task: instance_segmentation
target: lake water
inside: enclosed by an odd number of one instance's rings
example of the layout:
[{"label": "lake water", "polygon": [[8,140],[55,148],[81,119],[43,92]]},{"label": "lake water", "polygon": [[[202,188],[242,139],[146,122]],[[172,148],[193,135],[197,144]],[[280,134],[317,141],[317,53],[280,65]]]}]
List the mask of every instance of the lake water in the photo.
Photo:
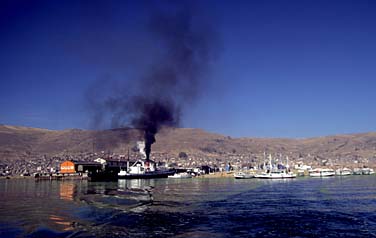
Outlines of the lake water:
[{"label": "lake water", "polygon": [[121,180],[116,182],[60,181],[43,181],[37,182],[31,179],[22,179],[0,180],[0,237],[180,237],[376,237],[376,176],[350,176],[348,177],[316,178],[299,178],[291,180],[235,180],[231,178],[209,179],[205,178],[187,179]]}]

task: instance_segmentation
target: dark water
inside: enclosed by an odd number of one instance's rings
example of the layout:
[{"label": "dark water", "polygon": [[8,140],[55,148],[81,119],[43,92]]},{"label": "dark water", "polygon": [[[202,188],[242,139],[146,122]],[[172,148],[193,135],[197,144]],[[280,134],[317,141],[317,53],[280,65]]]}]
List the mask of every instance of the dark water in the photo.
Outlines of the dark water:
[{"label": "dark water", "polygon": [[231,178],[207,179],[190,179],[124,180],[117,182],[98,183],[83,181],[47,181],[37,182],[33,180],[23,179],[0,180],[0,237],[211,237],[376,237],[376,176],[349,176],[351,177],[317,178],[301,178],[293,180],[235,180]]}]

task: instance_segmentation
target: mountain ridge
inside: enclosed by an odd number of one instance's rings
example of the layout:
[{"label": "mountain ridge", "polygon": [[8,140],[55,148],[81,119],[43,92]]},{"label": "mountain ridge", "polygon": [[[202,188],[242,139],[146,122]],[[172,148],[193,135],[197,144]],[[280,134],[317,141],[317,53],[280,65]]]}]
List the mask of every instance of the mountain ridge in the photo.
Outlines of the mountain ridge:
[{"label": "mountain ridge", "polygon": [[[262,161],[265,153],[271,154],[275,157],[289,157],[291,161],[303,160],[308,163],[319,164],[324,160],[329,161],[333,164],[343,164],[347,165],[357,163],[367,164],[374,163],[376,156],[376,132],[343,134],[300,139],[294,138],[274,138],[242,137],[238,138],[209,132],[199,128],[162,128],[156,137],[156,143],[152,145],[152,158],[166,161],[179,158],[179,152],[185,152],[191,160],[197,162],[197,164],[216,163],[215,161],[241,161],[238,163],[256,163]],[[127,154],[128,150],[134,150],[136,142],[143,139],[143,132],[139,130],[130,128],[120,128],[105,130],[87,130],[77,129],[55,130],[18,126],[0,125],[0,163],[10,163],[14,160],[21,160],[32,161],[42,157],[55,157],[64,158],[68,156],[74,158],[79,155],[104,153],[111,154]]]}]

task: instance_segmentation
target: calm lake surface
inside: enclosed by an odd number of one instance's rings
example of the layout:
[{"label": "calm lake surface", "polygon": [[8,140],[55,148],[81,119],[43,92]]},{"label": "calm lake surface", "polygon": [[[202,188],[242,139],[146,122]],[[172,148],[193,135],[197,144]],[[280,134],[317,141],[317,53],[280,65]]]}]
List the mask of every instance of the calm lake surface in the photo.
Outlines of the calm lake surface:
[{"label": "calm lake surface", "polygon": [[209,179],[205,178],[185,179],[125,180],[114,182],[62,181],[43,181],[37,182],[32,179],[20,179],[0,180],[0,237],[180,237],[376,237],[376,176],[349,176],[347,177],[317,178],[299,178],[291,180],[235,180],[231,178]]}]

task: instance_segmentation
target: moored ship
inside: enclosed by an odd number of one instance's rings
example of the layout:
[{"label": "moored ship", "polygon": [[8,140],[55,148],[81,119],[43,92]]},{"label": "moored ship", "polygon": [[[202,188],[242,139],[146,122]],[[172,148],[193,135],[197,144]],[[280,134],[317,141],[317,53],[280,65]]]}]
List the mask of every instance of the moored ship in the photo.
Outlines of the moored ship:
[{"label": "moored ship", "polygon": [[312,177],[324,177],[333,176],[335,175],[335,171],[332,169],[322,168],[324,169],[318,168],[313,170],[312,169],[309,173],[309,176]]},{"label": "moored ship", "polygon": [[286,159],[287,162],[285,166],[281,164],[279,164],[275,166],[272,162],[272,157],[273,156],[269,155],[269,165],[263,167],[267,167],[267,170],[264,172],[257,174],[254,176],[255,178],[264,179],[279,179],[296,178],[297,175],[289,170],[288,160],[288,156]]},{"label": "moored ship", "polygon": [[234,174],[234,176],[235,179],[248,179],[255,178],[255,174],[243,172],[241,171]]},{"label": "moored ship", "polygon": [[345,176],[352,175],[352,170],[347,168],[342,168],[344,169],[338,169],[335,171],[335,175],[340,176]]},{"label": "moored ship", "polygon": [[192,175],[187,172],[184,172],[180,173],[176,173],[172,175],[169,175],[168,178],[182,179],[183,178],[192,178]]},{"label": "moored ship", "polygon": [[362,175],[370,175],[374,174],[374,170],[370,168],[363,168],[361,169]]},{"label": "moored ship", "polygon": [[279,179],[292,178],[296,178],[297,175],[291,172],[288,172],[284,170],[275,170],[273,171],[269,171],[258,174],[255,175],[255,178],[266,179]]},{"label": "moored ship", "polygon": [[137,143],[137,146],[142,157],[142,159],[139,159],[131,164],[128,160],[127,164],[126,169],[121,169],[119,173],[118,174],[118,179],[137,179],[160,178],[166,178],[170,175],[172,175],[176,172],[173,170],[161,169],[157,168],[156,163],[148,158],[146,155],[145,150],[145,142],[141,141]]},{"label": "moored ship", "polygon": [[153,178],[166,178],[170,175],[172,175],[176,172],[172,170],[164,170],[156,168],[155,162],[150,160],[138,160],[135,162],[125,170],[121,170],[118,174],[118,178],[121,179],[134,179]]}]

